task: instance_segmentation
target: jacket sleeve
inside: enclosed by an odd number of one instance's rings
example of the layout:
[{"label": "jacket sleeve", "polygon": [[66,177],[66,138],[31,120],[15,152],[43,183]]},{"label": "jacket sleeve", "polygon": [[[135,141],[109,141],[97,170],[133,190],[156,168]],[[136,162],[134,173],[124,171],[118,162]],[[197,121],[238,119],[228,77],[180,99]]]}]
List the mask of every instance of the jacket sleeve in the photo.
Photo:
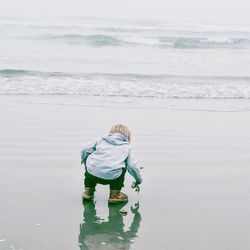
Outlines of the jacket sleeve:
[{"label": "jacket sleeve", "polygon": [[97,140],[94,140],[84,145],[82,150],[81,151],[81,165],[83,162],[86,166],[86,161],[88,156],[96,150],[96,148]]},{"label": "jacket sleeve", "polygon": [[139,168],[137,166],[137,161],[133,153],[131,147],[129,150],[129,153],[127,158],[125,162],[126,162],[126,166],[128,171],[134,178],[138,184],[142,183],[142,179],[141,177]]}]

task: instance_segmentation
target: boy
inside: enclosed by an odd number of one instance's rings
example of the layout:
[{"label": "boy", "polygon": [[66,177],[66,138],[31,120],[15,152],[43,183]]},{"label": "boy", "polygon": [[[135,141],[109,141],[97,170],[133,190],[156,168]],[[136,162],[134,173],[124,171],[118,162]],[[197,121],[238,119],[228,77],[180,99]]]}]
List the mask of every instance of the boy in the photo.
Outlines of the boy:
[{"label": "boy", "polygon": [[128,200],[128,196],[120,191],[124,185],[124,181],[126,170],[135,178],[135,187],[141,184],[142,180],[139,169],[137,166],[137,162],[132,152],[129,144],[131,139],[131,134],[126,125],[118,124],[112,127],[108,136],[104,136],[85,145],[81,152],[81,157],[82,161],[85,165],[85,177],[84,181],[85,189],[82,198],[86,200],[92,200],[94,196],[95,188],[98,183],[106,185],[106,184],[110,184],[110,194],[108,202],[113,203],[125,202]]}]

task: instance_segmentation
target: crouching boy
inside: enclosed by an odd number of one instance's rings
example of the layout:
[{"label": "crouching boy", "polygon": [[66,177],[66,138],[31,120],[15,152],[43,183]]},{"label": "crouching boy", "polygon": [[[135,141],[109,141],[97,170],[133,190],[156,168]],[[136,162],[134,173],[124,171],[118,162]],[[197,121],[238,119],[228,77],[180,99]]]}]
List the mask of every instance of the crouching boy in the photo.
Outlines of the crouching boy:
[{"label": "crouching boy", "polygon": [[94,196],[95,188],[97,184],[110,185],[110,193],[108,201],[110,203],[126,202],[128,200],[128,196],[120,191],[124,185],[124,179],[127,170],[135,179],[135,186],[141,185],[142,180],[139,169],[137,166],[137,162],[130,146],[131,134],[127,126],[118,123],[111,128],[109,135],[99,138],[85,145],[81,152],[81,159],[85,166],[85,176],[84,180],[85,190],[82,196],[83,200],[92,200]]}]

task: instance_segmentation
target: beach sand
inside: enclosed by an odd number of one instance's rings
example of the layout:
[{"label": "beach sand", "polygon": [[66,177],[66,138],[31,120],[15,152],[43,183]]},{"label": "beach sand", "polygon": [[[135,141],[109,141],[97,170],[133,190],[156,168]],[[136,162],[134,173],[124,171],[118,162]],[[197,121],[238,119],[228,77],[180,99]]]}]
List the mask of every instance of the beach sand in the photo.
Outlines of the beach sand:
[{"label": "beach sand", "polygon": [[[250,112],[217,112],[182,110],[93,107],[74,105],[57,105],[25,103],[25,96],[21,99],[14,96],[6,98],[3,95],[0,99],[0,191],[0,250],[14,249],[33,250],[58,249],[63,250],[86,249],[108,249],[203,250],[250,249],[250,194],[250,167]],[[118,207],[107,207],[108,186],[98,186],[94,203],[82,204],[81,196],[83,188],[83,169],[80,164],[80,151],[83,144],[107,133],[111,125],[118,122],[126,123],[132,129],[132,144],[139,163],[142,168],[143,183],[139,195],[130,188],[133,178],[127,174],[125,191],[129,196],[129,203],[123,208],[129,213],[125,216],[120,215]],[[139,209],[130,211],[130,207],[139,201]]]}]

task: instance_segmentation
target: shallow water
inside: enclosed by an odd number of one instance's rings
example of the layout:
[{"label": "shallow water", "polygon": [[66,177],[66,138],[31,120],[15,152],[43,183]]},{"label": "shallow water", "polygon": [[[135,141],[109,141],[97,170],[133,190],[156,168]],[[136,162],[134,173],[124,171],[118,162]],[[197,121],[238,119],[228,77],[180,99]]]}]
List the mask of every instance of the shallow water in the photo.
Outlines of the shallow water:
[{"label": "shallow water", "polygon": [[[64,249],[99,249],[157,249],[161,250],[170,249],[176,250],[189,249],[229,250],[250,248],[249,232],[250,228],[249,220],[250,198],[248,191],[250,187],[249,150],[250,141],[248,112],[227,113],[223,112],[176,111],[145,109],[119,109],[78,106],[36,104],[30,103],[16,103],[14,96],[12,102],[1,102],[0,145],[0,188],[1,192],[0,209],[0,250],[19,249],[25,250]],[[129,203],[123,207],[129,213],[124,217],[119,213],[120,207],[109,207],[107,202],[108,198],[108,186],[98,186],[95,196],[95,203],[82,204],[81,198],[83,170],[80,165],[79,153],[82,143],[105,133],[112,123],[124,120],[133,130],[133,143],[138,160],[143,169],[142,174],[144,182],[139,195],[131,189],[132,178],[127,176],[124,191],[129,197]],[[139,210],[132,212],[130,208],[139,202]],[[91,121],[85,118],[91,116]]]}]

